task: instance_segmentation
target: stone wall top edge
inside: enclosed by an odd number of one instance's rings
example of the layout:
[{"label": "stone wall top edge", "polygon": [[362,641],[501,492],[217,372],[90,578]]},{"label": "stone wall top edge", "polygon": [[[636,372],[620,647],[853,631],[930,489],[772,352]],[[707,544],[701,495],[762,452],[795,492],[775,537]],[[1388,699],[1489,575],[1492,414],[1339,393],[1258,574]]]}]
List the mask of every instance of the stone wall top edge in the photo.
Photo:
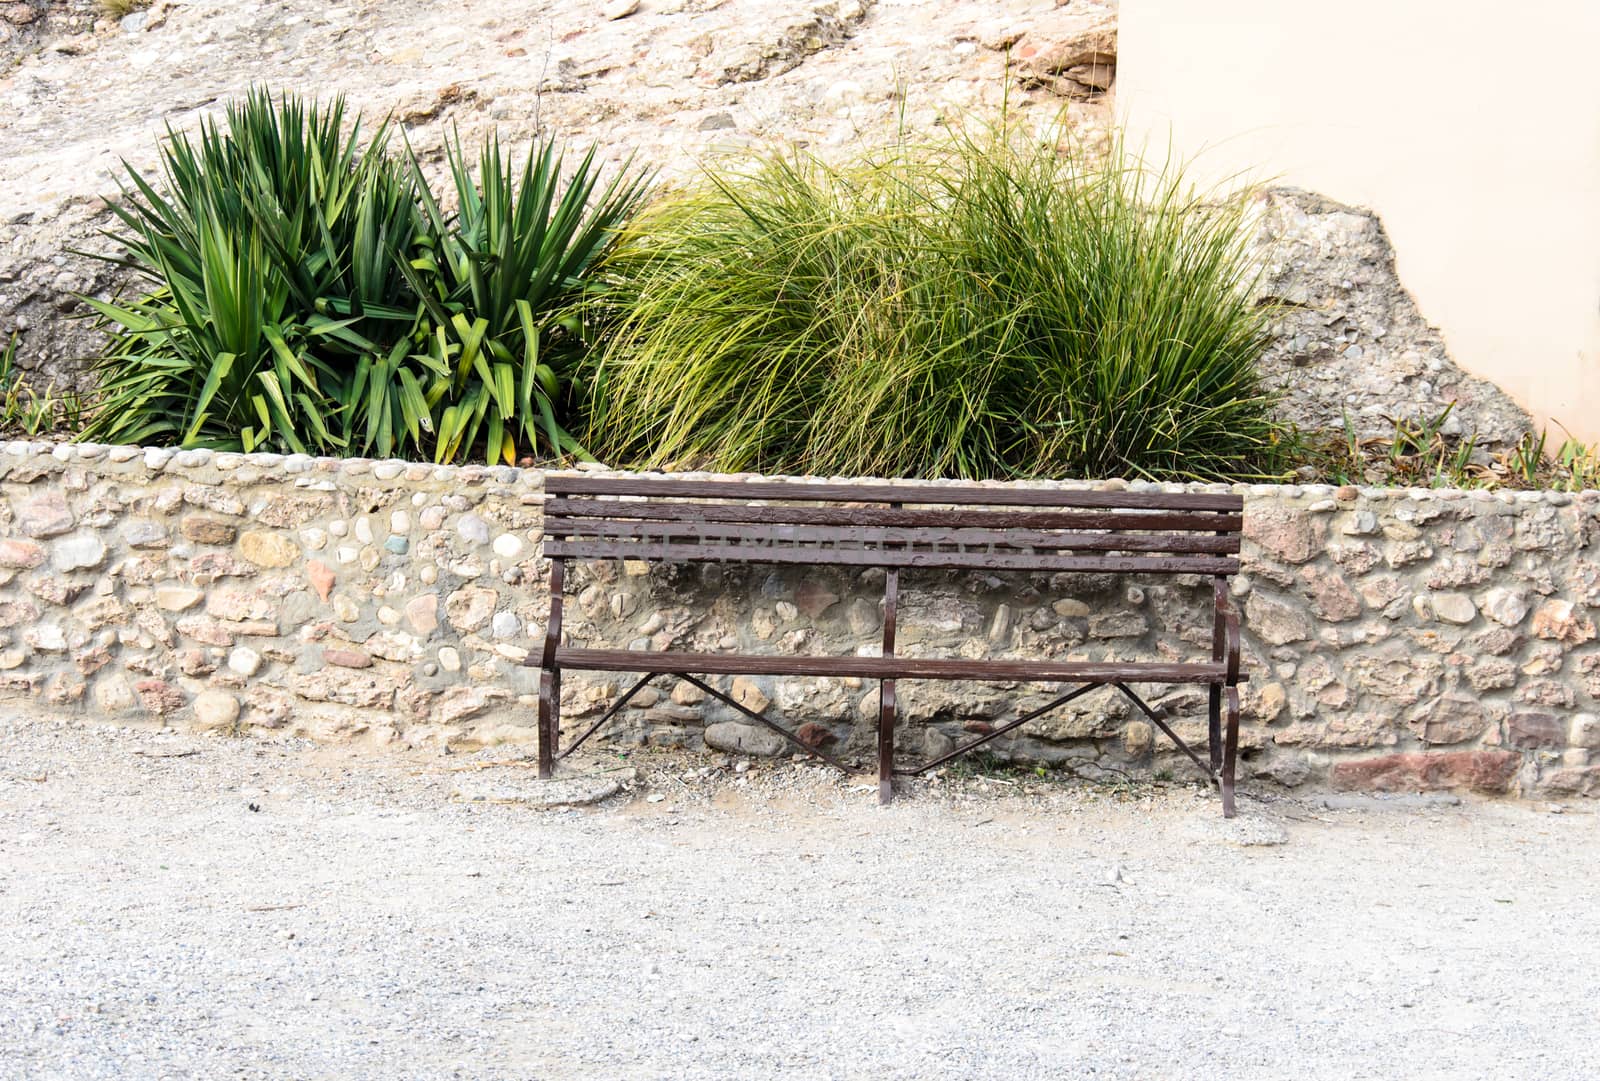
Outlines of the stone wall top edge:
[{"label": "stone wall top edge", "polygon": [[[547,470],[499,465],[443,465],[399,459],[334,458],[299,454],[249,453],[33,440],[0,441],[0,458],[49,458],[59,463],[116,472],[124,468],[176,474],[227,473],[248,468],[257,473],[251,483],[260,483],[275,474],[291,484],[311,475],[333,480],[362,478],[399,485],[424,483],[477,485],[488,482],[540,490]],[[1571,492],[1548,490],[1507,490],[1201,482],[1161,482],[1120,478],[1090,479],[1076,478],[979,481],[692,471],[676,472],[619,470],[586,463],[576,469],[547,471],[612,477],[644,476],[788,483],[869,483],[902,486],[911,489],[942,485],[1034,489],[1174,493],[1236,493],[1252,500],[1350,503],[1407,501],[1414,502],[1472,501],[1510,505],[1600,503],[1600,489]]]},{"label": "stone wall top edge", "polygon": [[33,440],[0,441],[0,464],[7,458],[51,459],[63,466],[72,465],[110,474],[138,470],[190,477],[219,484],[226,475],[243,470],[253,471],[252,485],[274,480],[303,485],[316,479],[338,482],[373,482],[403,486],[410,484],[455,485],[500,484],[537,490],[543,486],[543,470],[486,464],[448,465],[400,459],[334,458],[301,454],[251,453]]}]

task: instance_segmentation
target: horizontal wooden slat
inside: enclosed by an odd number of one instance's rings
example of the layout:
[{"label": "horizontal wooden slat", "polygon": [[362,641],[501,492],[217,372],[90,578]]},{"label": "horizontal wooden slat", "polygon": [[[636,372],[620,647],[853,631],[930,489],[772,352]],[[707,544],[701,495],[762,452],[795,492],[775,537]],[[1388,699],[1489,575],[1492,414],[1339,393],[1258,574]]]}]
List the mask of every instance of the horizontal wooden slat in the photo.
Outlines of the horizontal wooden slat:
[{"label": "horizontal wooden slat", "polygon": [[812,544],[827,548],[874,550],[882,548],[917,551],[956,547],[970,552],[1000,550],[1061,550],[1231,554],[1240,551],[1240,536],[1189,533],[1063,532],[1017,529],[888,528],[864,526],[818,526],[804,525],[561,519],[546,522],[546,536],[577,540],[634,540],[638,542],[709,545],[713,547]]},{"label": "horizontal wooden slat", "polygon": [[672,562],[735,562],[885,567],[913,567],[1102,573],[1182,573],[1228,575],[1239,573],[1238,559],[1215,556],[1070,556],[992,552],[943,552],[895,549],[855,550],[816,546],[781,547],[749,544],[708,545],[606,540],[592,541],[569,541],[547,536],[544,541],[544,554],[549,558],[606,559],[632,559]]},{"label": "horizontal wooden slat", "polygon": [[1006,488],[956,483],[910,486],[813,482],[700,481],[661,477],[602,477],[550,474],[545,477],[545,491],[553,495],[626,495],[668,498],[703,498],[745,500],[789,500],[823,502],[867,502],[924,505],[1131,508],[1241,512],[1243,497],[1224,493],[1180,493]]},{"label": "horizontal wooden slat", "polygon": [[1168,512],[1043,510],[1034,511],[904,508],[881,506],[814,506],[791,504],[738,505],[709,503],[676,503],[657,500],[625,502],[597,498],[548,498],[543,506],[547,521],[588,518],[739,523],[782,523],[853,526],[962,528],[966,527],[1107,530],[1148,530],[1208,532],[1239,532],[1242,527],[1242,514]]},{"label": "horizontal wooden slat", "polygon": [[1110,683],[1115,682],[1220,684],[1226,680],[1226,664],[1216,663],[982,660],[894,657],[746,655],[563,648],[556,653],[557,667],[585,670],[703,674],[794,675],[909,679]]}]

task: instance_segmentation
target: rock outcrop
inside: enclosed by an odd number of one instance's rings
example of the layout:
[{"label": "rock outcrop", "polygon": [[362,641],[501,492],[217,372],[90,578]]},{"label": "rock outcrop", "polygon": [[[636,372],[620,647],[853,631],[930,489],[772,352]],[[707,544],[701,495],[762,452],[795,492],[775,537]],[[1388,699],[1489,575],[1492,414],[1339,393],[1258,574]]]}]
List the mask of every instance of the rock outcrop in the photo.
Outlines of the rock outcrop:
[{"label": "rock outcrop", "polygon": [[1514,445],[1533,424],[1525,411],[1493,384],[1470,376],[1451,360],[1440,333],[1428,323],[1397,275],[1393,250],[1377,214],[1298,189],[1276,188],[1262,193],[1257,248],[1265,267],[1257,290],[1261,302],[1275,305],[1274,338],[1262,362],[1269,384],[1286,392],[1281,413],[1307,431],[1342,429],[1348,421],[1360,438],[1393,434],[1395,419],[1437,418],[1454,403],[1444,429],[1446,435],[1474,436],[1486,448]]},{"label": "rock outcrop", "polygon": [[[19,362],[58,384],[85,386],[82,363],[101,343],[73,294],[108,295],[129,284],[111,265],[75,253],[108,251],[106,198],[117,196],[124,160],[148,172],[165,126],[189,130],[254,84],[325,96],[342,93],[369,118],[391,116],[428,161],[440,165],[442,138],[456,125],[469,143],[492,125],[513,141],[552,131],[580,142],[599,140],[615,163],[634,152],[671,182],[691,174],[701,159],[794,142],[828,153],[883,141],[898,131],[931,132],[961,109],[994,114],[1003,101],[1022,122],[1042,126],[1059,116],[1089,134],[1106,129],[1116,69],[1116,0],[1012,0],[981,4],[944,0],[555,0],[511,6],[492,0],[437,5],[418,0],[285,0],[248,6],[224,0],[158,0],[115,21],[92,0],[0,0],[0,97],[7,109],[0,150],[0,337],[19,333]],[[1285,414],[1308,429],[1338,425],[1347,411],[1371,435],[1395,412],[1435,414],[1456,399],[1455,422],[1487,443],[1512,442],[1528,420],[1503,394],[1459,371],[1394,274],[1393,254],[1375,217],[1305,193],[1270,192],[1262,215],[1263,295],[1285,304],[1265,367],[1271,380],[1289,391]]]}]

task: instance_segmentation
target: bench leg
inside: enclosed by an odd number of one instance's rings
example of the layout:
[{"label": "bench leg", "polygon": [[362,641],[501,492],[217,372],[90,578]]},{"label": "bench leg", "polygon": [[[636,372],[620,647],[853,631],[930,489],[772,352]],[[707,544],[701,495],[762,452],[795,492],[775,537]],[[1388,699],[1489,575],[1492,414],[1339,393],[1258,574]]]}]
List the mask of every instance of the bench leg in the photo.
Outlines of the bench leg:
[{"label": "bench leg", "polygon": [[1239,692],[1237,686],[1223,687],[1227,705],[1227,719],[1221,781],[1221,787],[1224,818],[1235,817],[1235,780],[1240,712]]},{"label": "bench leg", "polygon": [[1214,684],[1209,686],[1208,737],[1208,747],[1210,767],[1214,776],[1219,772],[1222,758],[1222,733],[1221,722],[1222,686]]},{"label": "bench leg", "polygon": [[539,697],[538,728],[538,776],[542,779],[549,779],[552,774],[554,758],[558,750],[560,714],[560,669],[546,669],[541,671]]},{"label": "bench leg", "polygon": [[893,798],[893,754],[896,713],[895,680],[882,680],[880,699],[880,717],[878,730],[879,774],[879,804],[889,804]]}]

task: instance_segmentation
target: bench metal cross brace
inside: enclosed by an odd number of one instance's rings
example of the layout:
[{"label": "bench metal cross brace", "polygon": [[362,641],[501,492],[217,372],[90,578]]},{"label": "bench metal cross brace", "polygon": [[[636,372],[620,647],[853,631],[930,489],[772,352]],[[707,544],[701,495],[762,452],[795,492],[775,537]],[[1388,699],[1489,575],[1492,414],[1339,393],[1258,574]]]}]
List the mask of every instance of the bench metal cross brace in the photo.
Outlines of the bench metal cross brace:
[{"label": "bench metal cross brace", "polygon": [[[894,774],[912,776],[919,775],[976,749],[980,746],[1028,722],[1097,688],[1109,685],[1102,683],[1089,683],[1080,686],[1048,703],[989,732],[970,742],[917,767],[895,769]],[[1217,783],[1216,771],[1203,763],[1199,757],[1147,703],[1123,682],[1110,683],[1138,706],[1153,723],[1186,754],[1213,784]]]},{"label": "bench metal cross brace", "polygon": [[[880,715],[877,735],[879,794],[881,804],[893,800],[893,776],[917,776],[965,754],[1099,687],[1111,685],[1129,699],[1190,759],[1214,785],[1218,783],[1221,760],[1219,707],[1223,690],[1228,691],[1232,710],[1237,711],[1237,691],[1233,688],[1210,687],[1209,767],[1139,695],[1123,681],[1085,683],[1056,697],[1052,701],[919,766],[895,768],[893,743],[897,714],[896,680],[888,677],[880,682]],[[860,772],[689,672],[656,672],[645,673],[574,741],[541,763],[541,776],[548,776],[553,762],[566,758],[600,729],[657,676],[670,675],[683,680],[776,734],[806,753],[852,776]],[[887,659],[895,656],[898,595],[898,569],[889,569],[885,578],[882,656]],[[541,682],[541,725],[545,727],[552,751],[560,733],[548,730],[558,724],[559,669],[547,669]],[[553,616],[546,648],[546,661],[553,660],[560,632],[562,561],[556,560],[553,569]],[[1231,804],[1230,786],[1223,784],[1225,799]]]},{"label": "bench metal cross brace", "polygon": [[[975,739],[927,762],[913,767],[893,767],[891,754],[889,768],[892,776],[917,776],[934,769],[1020,727],[1025,724],[1100,687],[1112,685],[1132,701],[1171,741],[1193,761],[1210,782],[1218,784],[1217,770],[1203,762],[1195,752],[1140,696],[1123,682],[1083,684]],[[554,755],[554,762],[564,759],[596,733],[647,685],[659,676],[668,675],[681,679],[777,734],[802,751],[850,775],[860,775],[862,771],[808,743],[774,721],[692,674],[681,672],[666,673],[656,672],[643,675],[579,736]],[[881,802],[889,802],[884,793],[880,791]]]},{"label": "bench metal cross brace", "polygon": [[658,676],[669,675],[683,680],[717,699],[775,733],[805,752],[849,774],[858,772],[838,759],[805,742],[772,720],[749,708],[722,691],[691,674],[682,672],[654,672],[643,676],[577,738],[554,755],[554,761],[560,761],[573,752],[614,716],[646,685]]}]

